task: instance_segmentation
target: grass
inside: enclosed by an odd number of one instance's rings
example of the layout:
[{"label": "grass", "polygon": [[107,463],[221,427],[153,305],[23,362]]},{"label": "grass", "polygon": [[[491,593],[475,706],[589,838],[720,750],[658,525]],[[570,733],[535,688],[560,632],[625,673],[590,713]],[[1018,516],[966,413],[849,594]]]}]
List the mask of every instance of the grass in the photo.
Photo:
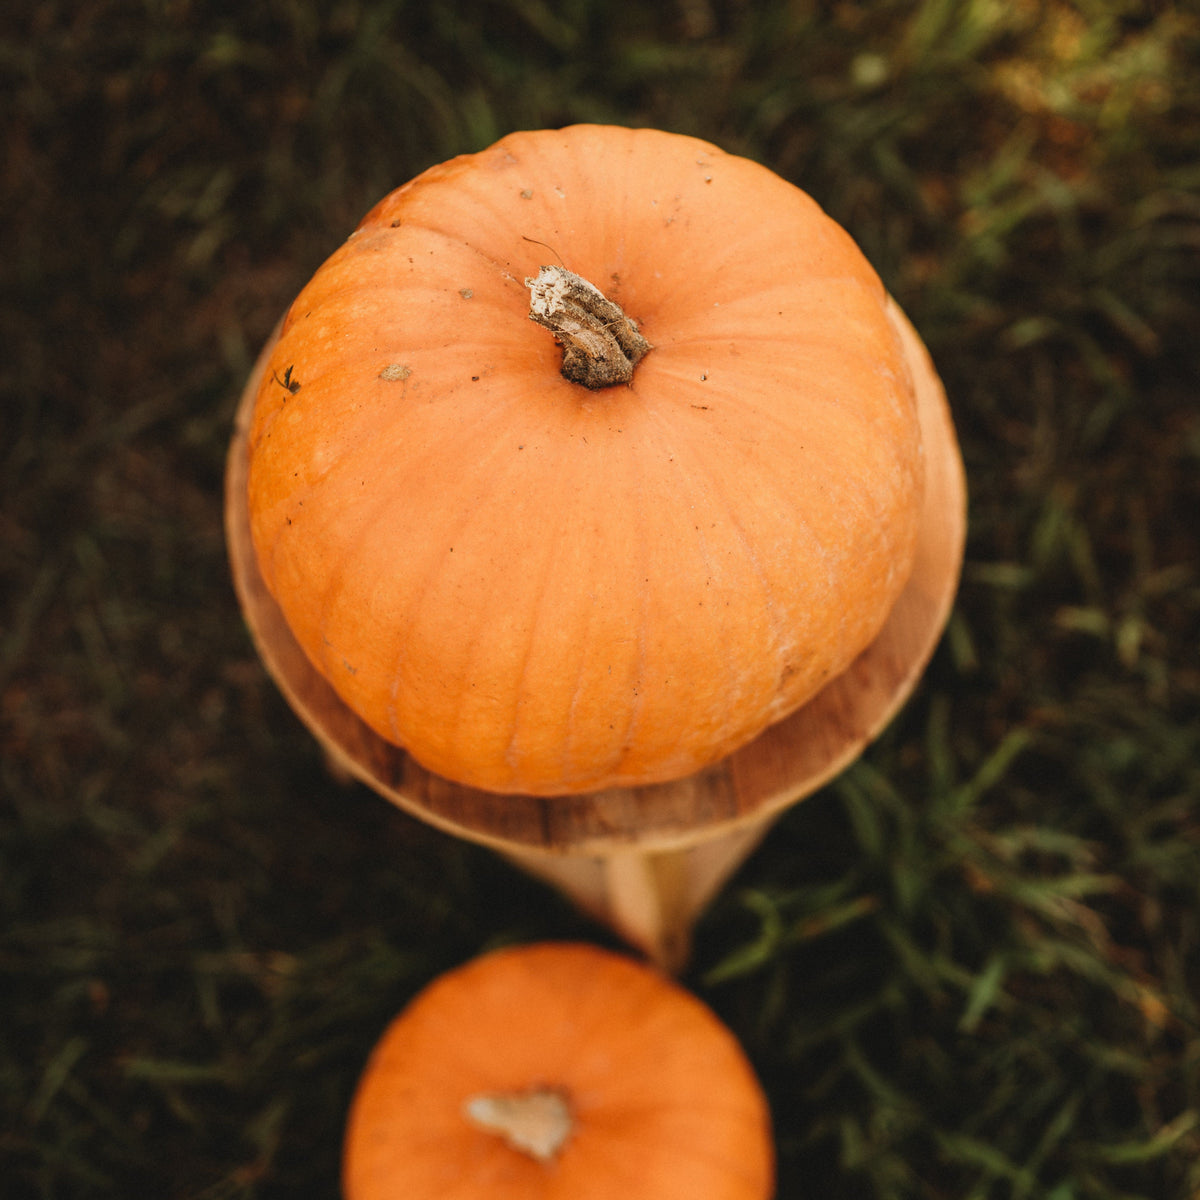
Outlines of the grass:
[{"label": "grass", "polygon": [[703,920],[687,982],[729,1022],[754,1058],[776,1113],[781,1200],[1191,1200],[1200,1195],[1200,193],[1200,12],[1191,4],[963,0],[760,6],[717,0],[628,8],[596,0],[432,3],[271,1],[232,16],[202,0],[9,5],[0,21],[4,121],[0,293],[0,1173],[13,1200],[136,1195],[204,1200],[336,1195],[341,1122],[359,1068],[386,1020],[431,976],[503,940],[606,935],[487,853],[418,825],[365,791],[338,785],[255,661],[228,582],[221,528],[221,472],[234,402],[256,349],[291,296],[377,198],[424,167],[519,128],[592,120],[655,125],[710,138],[799,182],[851,231],[924,334],[948,386],[971,480],[970,536],[961,593],[947,635],[914,701],[855,768],[788,814]]}]

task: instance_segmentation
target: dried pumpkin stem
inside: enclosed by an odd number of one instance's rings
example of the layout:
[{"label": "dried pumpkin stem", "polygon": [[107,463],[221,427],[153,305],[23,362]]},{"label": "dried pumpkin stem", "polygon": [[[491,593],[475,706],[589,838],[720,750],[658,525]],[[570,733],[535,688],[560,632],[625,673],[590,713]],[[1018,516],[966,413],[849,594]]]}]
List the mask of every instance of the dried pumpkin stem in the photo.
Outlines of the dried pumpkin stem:
[{"label": "dried pumpkin stem", "polygon": [[651,346],[638,330],[637,324],[590,282],[560,266],[542,266],[537,277],[524,280],[531,293],[530,319],[554,333],[563,348],[562,374],[567,379],[593,389],[630,383],[636,365]]},{"label": "dried pumpkin stem", "polygon": [[562,1094],[554,1090],[542,1088],[524,1092],[483,1094],[470,1098],[464,1106],[464,1113],[471,1122],[480,1128],[499,1135],[510,1146],[529,1155],[540,1162],[547,1162],[553,1159],[572,1132],[574,1124],[568,1104]]}]

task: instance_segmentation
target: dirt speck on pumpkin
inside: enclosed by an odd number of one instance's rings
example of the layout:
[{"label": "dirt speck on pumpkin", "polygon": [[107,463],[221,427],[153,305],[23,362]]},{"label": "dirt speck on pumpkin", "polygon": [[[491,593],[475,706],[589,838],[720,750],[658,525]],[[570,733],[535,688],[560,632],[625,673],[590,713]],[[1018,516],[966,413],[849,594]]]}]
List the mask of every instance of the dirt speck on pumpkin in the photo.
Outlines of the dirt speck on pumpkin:
[{"label": "dirt speck on pumpkin", "polygon": [[277,372],[273,374],[273,378],[278,384],[286,389],[289,393],[294,394],[300,390],[301,385],[299,381],[292,378],[292,373],[294,369],[294,365],[290,365],[285,369],[282,379]]}]

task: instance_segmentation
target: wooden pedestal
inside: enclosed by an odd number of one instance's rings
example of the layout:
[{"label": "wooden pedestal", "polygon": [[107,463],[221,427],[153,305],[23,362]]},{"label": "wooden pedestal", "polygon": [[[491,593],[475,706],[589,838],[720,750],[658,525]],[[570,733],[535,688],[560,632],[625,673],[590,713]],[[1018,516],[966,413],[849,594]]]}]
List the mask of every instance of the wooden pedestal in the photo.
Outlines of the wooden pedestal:
[{"label": "wooden pedestal", "polygon": [[966,489],[962,464],[944,391],[922,343],[898,305],[889,310],[906,349],[916,385],[926,460],[926,491],[917,558],[910,580],[878,637],[848,668],[806,705],[721,762],[693,776],[666,784],[562,797],[499,795],[461,786],[427,772],[400,748],[383,740],[348,709],[304,655],[259,574],[250,537],[246,498],[246,434],[257,388],[274,340],[269,340],[247,384],[237,415],[226,476],[226,528],[235,588],[258,651],[269,672],[299,717],[323,745],[334,763],[410,813],[452,834],[492,847],[529,872],[553,884],[667,970],[678,970],[686,959],[691,928],[698,914],[758,843],[781,812],[843,770],[883,728],[910,695],[939,639],[957,587],[965,536]]}]

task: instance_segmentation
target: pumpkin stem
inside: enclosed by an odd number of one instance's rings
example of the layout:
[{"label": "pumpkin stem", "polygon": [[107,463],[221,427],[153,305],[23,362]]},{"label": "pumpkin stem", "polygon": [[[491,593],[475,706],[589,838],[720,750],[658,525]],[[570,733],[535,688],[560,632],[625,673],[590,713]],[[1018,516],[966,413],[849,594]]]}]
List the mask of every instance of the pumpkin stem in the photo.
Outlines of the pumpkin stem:
[{"label": "pumpkin stem", "polygon": [[567,1102],[561,1093],[544,1087],[526,1092],[483,1094],[471,1098],[464,1106],[464,1113],[471,1122],[480,1128],[499,1135],[510,1147],[528,1154],[539,1162],[547,1162],[553,1159],[572,1132],[574,1124]]},{"label": "pumpkin stem", "polygon": [[568,380],[595,389],[630,383],[635,365],[652,346],[638,331],[637,324],[590,282],[560,266],[542,266],[537,277],[524,282],[531,291],[530,319],[552,332],[563,347],[562,375]]}]

